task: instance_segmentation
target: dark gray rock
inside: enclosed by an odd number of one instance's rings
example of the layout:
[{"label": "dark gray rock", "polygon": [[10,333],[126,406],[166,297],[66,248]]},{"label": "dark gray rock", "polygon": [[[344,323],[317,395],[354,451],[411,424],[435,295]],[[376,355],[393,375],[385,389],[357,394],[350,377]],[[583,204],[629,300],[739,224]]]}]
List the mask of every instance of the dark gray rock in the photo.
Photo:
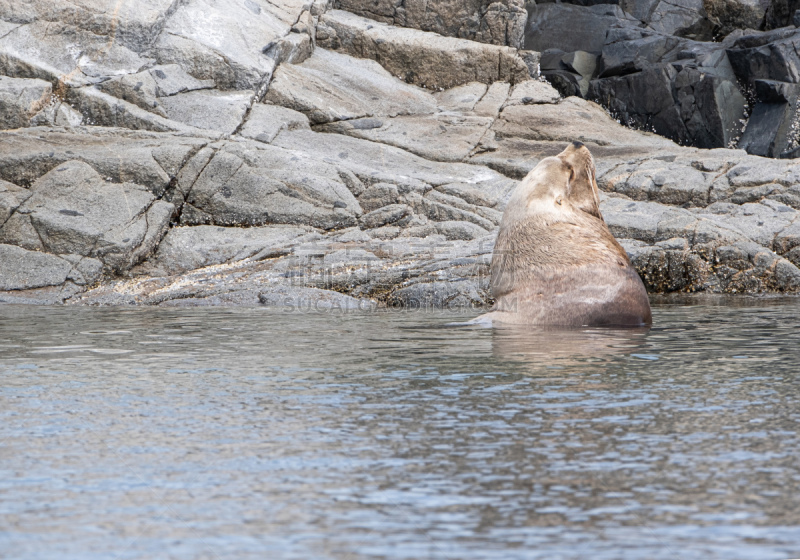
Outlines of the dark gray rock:
[{"label": "dark gray rock", "polygon": [[780,157],[791,154],[797,147],[800,140],[800,131],[797,126],[797,103],[800,96],[800,84],[781,82],[770,80],[754,80],[755,89],[754,93],[756,102],[739,145],[749,153],[769,157]]},{"label": "dark gray rock", "polygon": [[793,18],[800,7],[800,3],[796,0],[770,0],[768,8],[765,13],[764,24],[766,29],[773,29],[785,27],[793,24]]},{"label": "dark gray rock", "polygon": [[618,6],[611,4],[599,4],[586,7],[560,3],[539,3],[530,8],[528,21],[525,32],[525,49],[542,52],[548,49],[559,49],[565,52],[583,51],[600,53],[606,41],[606,35],[611,28],[627,22],[634,27],[638,22],[627,14]]},{"label": "dark gray rock", "polygon": [[765,33],[744,36],[736,40],[727,50],[731,64],[738,78],[745,84],[752,86],[757,79],[773,80],[794,83],[800,82],[800,56],[795,49],[795,44],[800,38],[800,30],[793,28],[784,28]]}]

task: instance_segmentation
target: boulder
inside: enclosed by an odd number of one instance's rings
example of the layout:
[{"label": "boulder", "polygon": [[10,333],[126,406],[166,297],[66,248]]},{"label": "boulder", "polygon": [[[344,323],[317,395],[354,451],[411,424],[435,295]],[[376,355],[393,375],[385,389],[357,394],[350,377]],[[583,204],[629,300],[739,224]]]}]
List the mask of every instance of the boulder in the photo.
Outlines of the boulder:
[{"label": "boulder", "polygon": [[734,71],[739,79],[744,84],[752,86],[757,79],[772,80],[793,83],[800,83],[800,55],[795,49],[795,45],[800,38],[800,30],[793,28],[784,28],[765,33],[746,35],[737,39],[727,48],[727,53]]},{"label": "boulder", "polygon": [[591,82],[588,95],[608,108],[622,123],[645,130],[650,130],[680,143],[706,148],[726,147],[735,144],[741,133],[746,106],[745,98],[740,92],[734,78],[727,71],[727,63],[723,52],[719,50],[718,63],[722,69],[713,66],[713,57],[708,57],[699,63],[691,62],[682,64],[666,63],[644,65],[642,70],[620,76],[598,79]]},{"label": "boulder", "polygon": [[540,52],[550,49],[558,49],[565,52],[583,51],[598,52],[602,50],[609,29],[623,25],[638,26],[639,22],[631,16],[625,13],[617,4],[599,4],[588,6],[578,6],[565,3],[538,3],[531,8],[525,34],[524,45],[526,49]]},{"label": "boulder", "polygon": [[773,29],[782,28],[793,24],[793,18],[800,7],[800,3],[796,0],[770,0],[768,7],[764,16],[764,24],[766,29]]},{"label": "boulder", "polygon": [[760,29],[765,20],[765,16],[770,4],[761,0],[705,0],[704,4],[709,20],[715,27],[715,37],[726,37],[736,30],[755,29]]},{"label": "boulder", "polygon": [[35,251],[26,250],[12,245],[0,244],[0,293],[7,291],[26,290],[51,286],[59,286],[65,283],[73,269],[73,265],[68,261],[57,256]]},{"label": "boulder", "polygon": [[800,84],[794,83],[779,82],[772,80],[755,80],[754,96],[756,101],[741,140],[738,145],[751,154],[769,157],[799,157],[792,153],[800,143],[800,131],[797,120],[797,104],[800,97]]},{"label": "boulder", "polygon": [[516,83],[530,79],[529,63],[535,66],[535,60],[525,60],[517,50],[509,47],[484,44],[457,38],[445,37],[432,33],[391,26],[339,10],[332,10],[321,16],[316,35],[317,45],[324,48],[341,51],[355,57],[376,60],[392,74],[412,84],[434,89],[445,89],[473,82],[491,83],[498,81]]}]

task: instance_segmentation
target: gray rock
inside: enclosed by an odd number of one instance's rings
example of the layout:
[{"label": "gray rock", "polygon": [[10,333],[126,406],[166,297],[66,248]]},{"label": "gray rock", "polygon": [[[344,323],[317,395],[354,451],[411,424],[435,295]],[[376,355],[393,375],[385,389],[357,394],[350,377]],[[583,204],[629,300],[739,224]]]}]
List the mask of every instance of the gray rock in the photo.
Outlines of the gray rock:
[{"label": "gray rock", "polygon": [[[774,209],[766,207],[762,209],[751,208],[762,205],[724,206],[721,214],[710,207],[707,213],[696,216],[689,212],[653,203],[635,202],[619,198],[608,198],[600,205],[603,215],[612,233],[619,238],[633,240],[623,244],[629,252],[633,263],[649,291],[657,292],[674,291],[699,291],[741,293],[754,293],[772,290],[796,291],[799,287],[800,271],[789,261],[780,257],[767,247],[751,240],[746,234],[752,235],[771,246],[775,230],[785,230],[790,238],[789,221],[781,221],[781,227],[758,225],[758,219]],[[791,249],[791,243],[784,243],[781,249]]]},{"label": "gray rock", "polygon": [[19,79],[0,76],[0,129],[10,129],[30,126],[32,118],[43,109],[50,101],[52,94],[52,87],[50,83],[39,79]]},{"label": "gray rock", "polygon": [[186,202],[180,222],[187,225],[207,224],[256,226],[270,224],[308,225],[325,229],[331,229],[352,226],[362,212],[358,202],[343,182],[336,167],[304,157],[301,153],[257,143],[242,145],[230,143],[226,145],[206,164],[186,196]]},{"label": "gray rock", "polygon": [[333,313],[351,311],[365,311],[375,308],[375,303],[368,300],[359,299],[336,292],[314,288],[294,287],[278,287],[262,291],[259,295],[259,302],[266,306],[278,306],[289,312],[305,313],[316,312]]},{"label": "gray rock", "polygon": [[239,132],[241,136],[270,144],[281,130],[310,130],[309,120],[304,114],[284,107],[257,103],[252,106],[245,122]]},{"label": "gray rock", "polygon": [[73,267],[71,263],[54,255],[33,251],[26,250],[16,246],[0,244],[0,291],[25,290],[50,286],[60,286],[66,281]]},{"label": "gray rock", "polygon": [[247,228],[236,228],[213,226],[172,227],[166,235],[152,258],[140,268],[140,272],[147,271],[149,275],[164,274],[170,275],[210,266],[252,258],[256,260],[272,258],[287,254],[291,249],[292,244],[320,236],[313,229],[306,227],[284,226],[271,226]]},{"label": "gray rock", "polygon": [[60,81],[69,86],[80,86],[98,82],[115,75],[138,72],[153,60],[139,55],[117,42],[109,42],[106,36],[97,35],[81,27],[76,27],[59,22],[36,21],[18,27],[0,39],[0,73],[19,78],[36,78],[48,81],[54,84]]},{"label": "gray rock", "polygon": [[31,196],[31,191],[17,186],[8,182],[0,180],[0,228],[24,201]]},{"label": "gray rock", "polygon": [[80,126],[83,121],[83,116],[69,105],[55,96],[51,96],[49,100],[39,112],[30,119],[30,126],[50,126],[70,128]]},{"label": "gray rock", "polygon": [[437,232],[443,235],[449,240],[469,240],[484,238],[489,232],[485,229],[473,223],[464,221],[444,221],[435,224]]},{"label": "gray rock", "polygon": [[120,272],[128,269],[150,253],[165,232],[174,209],[172,205],[155,199],[144,187],[131,183],[108,183],[93,169],[83,162],[71,161],[56,166],[53,170],[36,180],[31,187],[32,195],[23,202],[0,229],[0,241],[32,250],[38,250],[58,254],[73,254],[100,259],[109,270]]},{"label": "gray rock", "polygon": [[88,163],[104,177],[116,183],[132,182],[144,186],[157,197],[162,196],[170,182],[193,152],[200,149],[209,140],[118,129],[91,129],[71,131],[60,129],[32,128],[0,133],[0,140],[5,148],[0,154],[0,178],[18,185],[30,185],[40,177],[61,163],[76,159]]},{"label": "gray rock", "polygon": [[380,227],[389,224],[393,224],[406,218],[411,215],[411,208],[404,204],[391,204],[368,213],[361,217],[359,222],[362,227],[369,229]]},{"label": "gray rock", "polygon": [[147,71],[155,83],[156,87],[155,93],[157,97],[166,97],[190,91],[213,88],[215,84],[212,80],[199,80],[191,76],[187,73],[177,64],[169,64],[155,66]]},{"label": "gray rock", "polygon": [[72,89],[68,91],[68,101],[73,108],[82,114],[83,124],[99,126],[127,128],[134,130],[146,130],[158,132],[190,132],[193,128],[177,121],[171,120],[136,105],[103,92],[92,86]]},{"label": "gray rock", "polygon": [[254,96],[255,91],[224,91],[201,90],[182,93],[160,99],[161,106],[168,118],[192,127],[213,130],[228,134],[233,133],[241,124]]},{"label": "gray rock", "polygon": [[102,91],[163,117],[169,117],[162,106],[158,98],[170,96],[190,91],[213,88],[215,83],[210,80],[197,80],[186,73],[180,66],[174,64],[157,66],[145,71],[116,77],[101,83],[98,87]]},{"label": "gray rock", "polygon": [[332,142],[329,134],[299,131],[282,131],[272,143],[298,154],[304,154],[311,159],[331,164],[351,171],[363,181],[369,184],[382,182],[394,184],[405,192],[417,190],[428,190],[433,186],[462,182],[488,188],[496,184],[508,185],[513,183],[501,175],[485,167],[467,164],[431,162],[403,150],[394,147],[345,136],[336,137],[336,142]]},{"label": "gray rock", "polygon": [[132,74],[128,74],[114,78],[101,83],[97,87],[103,92],[137,106],[142,109],[156,114],[162,117],[167,117],[157,98],[157,83],[149,71],[145,71]]},{"label": "gray rock", "polygon": [[[249,2],[197,0],[190,0],[181,4],[167,22],[155,45],[155,52],[159,62],[179,64],[197,79],[213,79],[220,89],[258,90],[273,72],[276,61],[262,52],[268,46],[287,34],[294,23],[305,9],[306,3],[299,0],[283,0],[275,3],[264,0],[253,0]],[[213,33],[209,27],[209,22],[213,22]]]},{"label": "gray rock", "polygon": [[0,19],[22,23],[30,23],[38,20],[54,23],[63,23],[92,33],[101,37],[113,35],[114,41],[136,52],[141,52],[148,48],[163,28],[164,24],[175,8],[175,2],[171,0],[142,0],[134,3],[120,2],[116,0],[94,0],[90,2],[75,2],[68,0],[27,0],[23,2],[4,2],[0,7]]},{"label": "gray rock", "polygon": [[307,115],[312,123],[316,124],[357,118],[432,113],[436,110],[436,101],[428,92],[403,83],[395,78],[374,61],[357,59],[346,55],[318,48],[312,57],[298,65],[285,64],[279,67],[267,93],[265,101],[301,112]]},{"label": "gray rock", "polygon": [[660,0],[650,12],[646,20],[649,27],[660,33],[690,38],[695,40],[704,41],[712,39],[713,27],[707,16],[704,0]]},{"label": "gray rock", "polygon": [[387,0],[339,0],[334,4],[336,8],[352,12],[367,18],[402,27],[409,27],[437,33],[445,36],[458,37],[480,42],[521,48],[526,16],[525,3],[521,0],[503,0],[498,2],[493,0],[448,0],[431,3],[414,0],[400,4]]},{"label": "gray rock", "polygon": [[639,133],[619,126],[603,109],[594,103],[571,97],[556,105],[550,104],[514,105],[505,108],[492,128],[499,138],[509,137],[567,142],[575,140],[594,143],[601,146],[613,144],[661,147],[674,149],[674,144],[656,135]]},{"label": "gray rock", "polygon": [[333,10],[322,16],[317,31],[317,45],[325,48],[339,50],[356,57],[377,60],[391,73],[410,83],[436,89],[445,89],[472,82],[491,83],[497,81],[517,83],[531,78],[527,63],[515,49],[442,36],[421,31],[390,26],[343,11]]},{"label": "gray rock", "polygon": [[765,247],[772,248],[773,241],[778,233],[786,229],[798,216],[798,212],[787,206],[771,201],[765,201],[761,203],[748,203],[741,205],[730,205],[725,213],[715,213],[713,206],[706,209],[706,212],[697,214],[700,216],[722,225],[732,230],[741,232],[743,236]]},{"label": "gray rock", "polygon": [[473,82],[471,83],[456,87],[440,92],[434,94],[440,110],[444,111],[469,112],[473,110],[475,106],[481,99],[487,91],[487,85],[479,82]]},{"label": "gray rock", "polygon": [[403,116],[392,118],[371,118],[342,121],[317,127],[319,131],[339,133],[399,147],[428,159],[436,161],[462,161],[469,156],[484,136],[493,122],[492,118],[442,113],[441,114],[420,116]]},{"label": "gray rock", "polygon": [[388,183],[377,183],[372,185],[361,194],[358,199],[362,209],[366,212],[371,212],[380,208],[396,204],[399,199],[399,191],[396,185]]},{"label": "gray rock", "polygon": [[511,88],[510,84],[506,82],[494,82],[488,88],[485,95],[478,101],[474,107],[474,111],[477,115],[495,118],[497,117],[501,109],[506,102]]},{"label": "gray rock", "polygon": [[512,88],[504,106],[537,104],[550,103],[550,104],[559,102],[561,98],[558,92],[551,85],[544,81],[536,80],[530,80],[516,85]]}]

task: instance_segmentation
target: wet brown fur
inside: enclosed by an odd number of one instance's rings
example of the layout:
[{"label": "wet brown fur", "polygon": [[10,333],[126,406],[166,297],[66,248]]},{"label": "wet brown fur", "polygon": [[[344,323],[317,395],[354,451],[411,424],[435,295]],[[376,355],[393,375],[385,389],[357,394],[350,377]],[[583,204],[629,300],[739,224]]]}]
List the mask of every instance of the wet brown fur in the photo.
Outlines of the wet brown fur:
[{"label": "wet brown fur", "polygon": [[562,326],[639,326],[651,323],[651,312],[645,288],[623,249],[609,231],[599,210],[599,193],[596,182],[594,162],[588,149],[580,143],[572,143],[560,155],[542,160],[515,189],[505,211],[493,255],[491,269],[491,289],[496,301],[493,311],[484,317],[494,322]]}]

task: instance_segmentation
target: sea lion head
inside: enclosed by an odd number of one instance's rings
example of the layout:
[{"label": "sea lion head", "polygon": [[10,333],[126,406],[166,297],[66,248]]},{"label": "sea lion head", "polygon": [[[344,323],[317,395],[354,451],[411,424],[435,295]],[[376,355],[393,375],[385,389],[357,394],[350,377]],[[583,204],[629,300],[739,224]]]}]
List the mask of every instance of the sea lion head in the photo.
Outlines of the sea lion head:
[{"label": "sea lion head", "polygon": [[544,158],[523,180],[513,193],[505,211],[504,220],[507,224],[536,215],[559,222],[558,216],[565,217],[578,210],[603,220],[599,208],[599,194],[593,157],[585,145],[579,142],[573,142],[557,156]]}]

